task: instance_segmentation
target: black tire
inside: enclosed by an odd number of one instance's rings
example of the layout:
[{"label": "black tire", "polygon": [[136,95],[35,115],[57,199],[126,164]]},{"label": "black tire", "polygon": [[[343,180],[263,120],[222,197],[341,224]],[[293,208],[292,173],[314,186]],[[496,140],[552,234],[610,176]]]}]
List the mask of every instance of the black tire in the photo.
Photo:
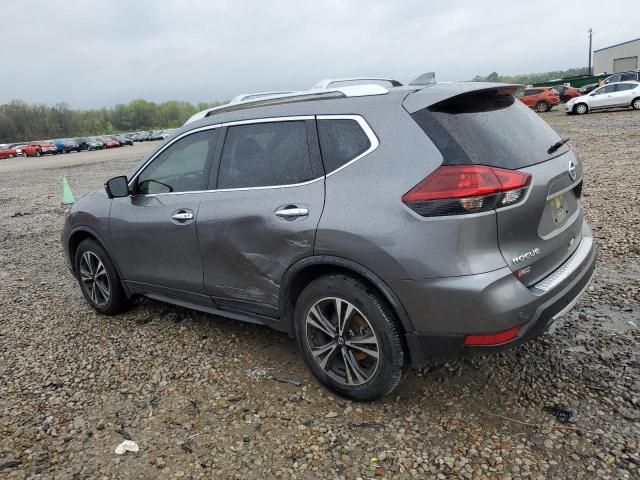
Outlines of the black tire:
[{"label": "black tire", "polygon": [[[321,277],[311,282],[302,292],[296,302],[294,318],[297,341],[306,365],[321,383],[339,395],[358,401],[370,401],[391,393],[399,384],[408,368],[409,360],[403,341],[401,328],[391,309],[373,288],[354,278],[343,274],[333,274]],[[327,304],[330,308],[337,298],[347,310],[354,306],[353,315],[343,315],[351,318],[342,335],[337,333],[332,337],[307,322],[313,308]],[[323,368],[312,352],[312,342],[316,352],[326,350],[325,341],[336,346],[326,357],[331,358]],[[378,357],[363,353],[361,348],[352,346],[359,339],[374,338],[374,343],[361,342]],[[332,321],[327,326],[337,328],[340,323],[335,314],[323,318]],[[358,366],[357,372],[346,364]]]},{"label": "black tire", "polygon": [[550,106],[547,102],[543,101],[541,101],[536,104],[535,109],[537,112],[542,113],[546,112],[550,110]]},{"label": "black tire", "polygon": [[[120,313],[129,307],[129,302],[122,287],[121,280],[112,262],[107,254],[100,244],[93,239],[86,239],[81,242],[76,251],[74,261],[76,274],[82,293],[89,304],[96,312],[106,315],[114,315]],[[84,274],[88,271],[82,263],[85,253],[89,259],[97,258],[104,267],[104,273],[99,273],[93,276],[93,280],[86,280],[88,276]],[[103,294],[101,289],[97,286],[93,285],[94,293],[92,293],[91,285],[96,283],[98,276],[102,285],[108,284],[108,296]],[[96,268],[99,272],[103,271]]]},{"label": "black tire", "polygon": [[582,103],[577,103],[573,108],[573,112],[577,114],[578,115],[582,115],[588,113],[588,106],[584,103],[580,102]]},{"label": "black tire", "polygon": [[636,110],[640,110],[640,97],[636,97],[631,103],[632,108]]}]

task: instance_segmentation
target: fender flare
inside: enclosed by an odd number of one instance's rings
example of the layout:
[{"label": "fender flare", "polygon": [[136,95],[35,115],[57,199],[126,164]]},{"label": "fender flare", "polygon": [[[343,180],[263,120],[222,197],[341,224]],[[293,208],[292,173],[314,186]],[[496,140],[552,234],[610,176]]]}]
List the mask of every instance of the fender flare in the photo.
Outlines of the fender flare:
[{"label": "fender flare", "polygon": [[309,267],[318,266],[334,266],[342,269],[349,270],[363,277],[381,292],[386,301],[388,302],[400,321],[405,333],[410,333],[414,332],[414,327],[406,311],[398,298],[388,285],[378,276],[372,271],[358,263],[351,260],[340,257],[328,255],[313,255],[315,256],[306,257],[291,265],[282,277],[279,300],[279,310],[283,318],[287,323],[288,331],[292,336],[294,333],[294,324],[291,317],[293,312],[293,306],[288,304],[288,300],[293,282],[299,273]]}]

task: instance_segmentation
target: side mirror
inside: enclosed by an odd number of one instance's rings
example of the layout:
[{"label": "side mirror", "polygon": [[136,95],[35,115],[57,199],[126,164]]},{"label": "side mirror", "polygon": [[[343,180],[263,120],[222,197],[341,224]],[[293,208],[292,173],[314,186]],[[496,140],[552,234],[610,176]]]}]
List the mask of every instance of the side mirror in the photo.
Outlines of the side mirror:
[{"label": "side mirror", "polygon": [[128,181],[126,176],[119,176],[109,179],[105,184],[105,189],[107,194],[110,199],[114,198],[125,197],[129,195]]}]

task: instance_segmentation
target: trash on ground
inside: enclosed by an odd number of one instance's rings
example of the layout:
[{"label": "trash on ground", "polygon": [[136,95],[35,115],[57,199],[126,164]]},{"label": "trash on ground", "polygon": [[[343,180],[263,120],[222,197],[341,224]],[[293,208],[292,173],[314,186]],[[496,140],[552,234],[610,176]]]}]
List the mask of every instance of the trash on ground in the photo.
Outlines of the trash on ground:
[{"label": "trash on ground", "polygon": [[115,452],[115,453],[119,455],[123,455],[126,451],[129,451],[135,453],[139,451],[139,447],[137,443],[135,441],[129,440],[124,440],[121,444],[116,447]]},{"label": "trash on ground", "polygon": [[4,469],[11,468],[21,465],[23,463],[19,460],[13,460],[5,462],[1,464],[0,465],[0,470]]},{"label": "trash on ground", "polygon": [[273,377],[272,376],[273,380],[283,383],[290,384],[296,386],[301,386],[301,382],[295,379],[287,377]]},{"label": "trash on ground", "polygon": [[576,414],[575,410],[562,406],[556,404],[552,406],[543,407],[545,408],[543,410],[553,415],[559,421],[563,423],[574,422],[573,418]]}]

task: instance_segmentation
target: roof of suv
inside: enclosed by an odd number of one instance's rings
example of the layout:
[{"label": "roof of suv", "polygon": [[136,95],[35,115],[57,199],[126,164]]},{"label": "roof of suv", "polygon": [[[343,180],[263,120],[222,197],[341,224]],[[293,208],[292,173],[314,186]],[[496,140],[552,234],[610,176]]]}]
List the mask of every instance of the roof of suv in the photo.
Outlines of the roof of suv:
[{"label": "roof of suv", "polygon": [[410,113],[448,98],[470,92],[500,88],[512,90],[522,88],[523,85],[482,82],[444,82],[425,85],[411,85],[386,88],[379,85],[358,85],[334,88],[327,90],[322,89],[263,97],[229,104],[200,112],[187,121],[182,129],[186,130],[203,126],[248,119],[296,115],[335,114],[357,114],[360,109],[380,104],[401,104]]}]

